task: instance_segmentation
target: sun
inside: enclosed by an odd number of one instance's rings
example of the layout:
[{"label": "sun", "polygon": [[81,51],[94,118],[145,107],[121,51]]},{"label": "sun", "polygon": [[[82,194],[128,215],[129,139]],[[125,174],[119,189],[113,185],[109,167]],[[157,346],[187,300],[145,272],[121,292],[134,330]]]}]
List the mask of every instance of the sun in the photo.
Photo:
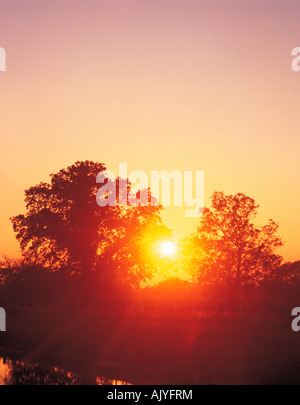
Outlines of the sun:
[{"label": "sun", "polygon": [[168,256],[172,255],[175,251],[176,248],[175,243],[168,241],[167,242],[163,242],[161,246],[161,250],[163,254]]}]

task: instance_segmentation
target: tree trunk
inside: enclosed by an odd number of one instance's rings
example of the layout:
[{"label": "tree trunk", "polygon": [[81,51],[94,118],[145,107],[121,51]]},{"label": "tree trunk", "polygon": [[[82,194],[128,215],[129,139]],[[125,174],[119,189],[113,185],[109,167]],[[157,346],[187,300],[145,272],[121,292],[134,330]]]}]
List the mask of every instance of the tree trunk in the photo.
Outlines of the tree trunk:
[{"label": "tree trunk", "polygon": [[241,292],[241,253],[239,249],[238,253],[237,262],[236,279],[235,298],[235,306],[236,306],[235,310],[238,312],[240,312],[240,308]]}]

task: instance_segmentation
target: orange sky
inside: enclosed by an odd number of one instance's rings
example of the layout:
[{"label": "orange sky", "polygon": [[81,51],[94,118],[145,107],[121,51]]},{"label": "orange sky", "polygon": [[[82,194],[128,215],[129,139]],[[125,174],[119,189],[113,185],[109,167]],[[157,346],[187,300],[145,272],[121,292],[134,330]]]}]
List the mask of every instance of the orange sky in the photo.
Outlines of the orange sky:
[{"label": "orange sky", "polygon": [[[151,170],[205,170],[205,202],[209,205],[209,197],[216,189],[229,193],[242,192],[254,198],[261,206],[258,220],[263,224],[269,217],[280,222],[279,233],[287,243],[280,251],[287,261],[299,259],[300,199],[299,174],[300,120],[300,74],[291,70],[291,50],[300,44],[300,3],[296,0],[213,1],[190,0],[42,0],[14,1],[0,0],[0,44],[7,52],[7,72],[0,72],[0,127],[1,141],[0,180],[1,194],[0,217],[0,254],[17,255],[18,249],[8,218],[24,211],[23,192],[27,187],[49,179],[48,175],[79,160],[93,160],[106,163],[108,168],[118,173],[118,162],[128,162],[128,171],[143,170],[149,174]],[[184,208],[167,208],[163,217],[179,238],[194,230],[199,219],[184,218]]]}]

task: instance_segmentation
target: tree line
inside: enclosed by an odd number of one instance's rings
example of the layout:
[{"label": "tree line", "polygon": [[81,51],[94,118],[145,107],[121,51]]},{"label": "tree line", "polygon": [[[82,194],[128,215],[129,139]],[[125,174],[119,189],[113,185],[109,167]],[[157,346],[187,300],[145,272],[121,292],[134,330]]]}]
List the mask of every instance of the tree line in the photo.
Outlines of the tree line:
[{"label": "tree line", "polygon": [[[118,203],[114,206],[99,207],[96,201],[97,186],[95,180],[98,173],[106,170],[105,164],[88,161],[76,163],[51,175],[49,184],[44,182],[25,190],[26,213],[11,218],[13,228],[22,251],[22,258],[18,261],[4,260],[1,267],[0,280],[1,295],[8,297],[36,297],[40,299],[50,298],[59,302],[64,298],[84,303],[98,297],[129,296],[142,284],[151,278],[160,265],[153,248],[157,241],[170,238],[173,232],[162,223],[161,214],[163,207],[159,205],[151,205],[151,189],[148,190],[149,206],[125,206]],[[184,267],[193,276],[193,281],[204,288],[215,288],[225,294],[235,306],[247,288],[257,288],[268,285],[300,287],[300,262],[286,263],[276,250],[284,243],[278,235],[278,224],[272,220],[260,228],[255,222],[259,207],[253,199],[241,193],[227,195],[223,192],[216,192],[212,195],[210,208],[205,208],[195,233],[181,241],[176,261],[178,266]],[[128,181],[128,195],[132,187]],[[122,179],[116,179],[116,188]]]}]

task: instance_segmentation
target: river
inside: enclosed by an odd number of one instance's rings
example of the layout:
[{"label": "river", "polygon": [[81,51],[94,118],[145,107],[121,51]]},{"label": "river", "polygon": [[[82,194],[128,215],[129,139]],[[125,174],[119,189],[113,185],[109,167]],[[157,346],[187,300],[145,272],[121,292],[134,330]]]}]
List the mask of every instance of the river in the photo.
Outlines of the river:
[{"label": "river", "polygon": [[84,384],[95,385],[131,385],[130,383],[116,378],[107,377],[102,375],[97,375],[97,372],[89,374],[84,372],[80,373],[76,372],[53,365],[38,363],[29,363],[3,356],[4,357],[0,357],[0,385],[80,385]]}]

